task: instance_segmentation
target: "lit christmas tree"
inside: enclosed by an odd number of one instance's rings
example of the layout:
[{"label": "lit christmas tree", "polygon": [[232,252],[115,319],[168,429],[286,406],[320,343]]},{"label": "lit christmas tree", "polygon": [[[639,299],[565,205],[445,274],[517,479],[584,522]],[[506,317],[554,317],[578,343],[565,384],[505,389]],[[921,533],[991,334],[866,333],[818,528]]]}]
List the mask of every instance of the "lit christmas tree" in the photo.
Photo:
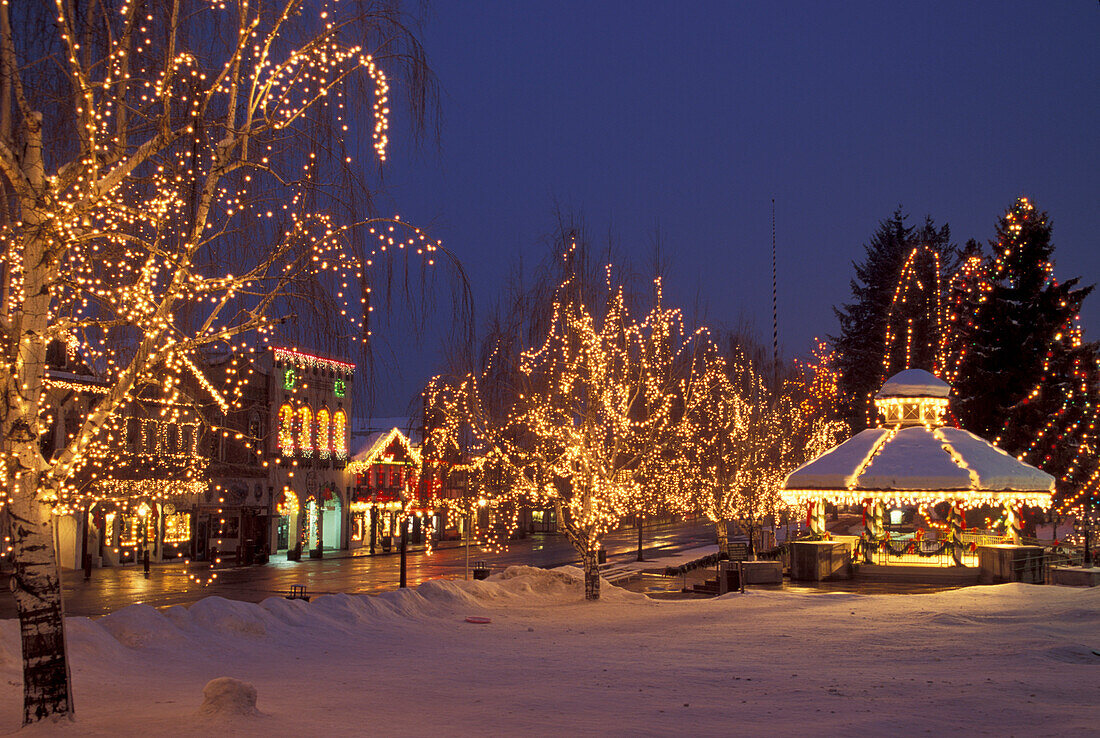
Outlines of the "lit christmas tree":
[{"label": "lit christmas tree", "polygon": [[1084,343],[1079,320],[1080,305],[1092,287],[1079,288],[1077,279],[1060,282],[1054,277],[1052,230],[1048,217],[1025,198],[1020,198],[999,222],[991,260],[973,273],[981,288],[969,288],[951,317],[958,364],[953,368],[955,393],[954,413],[962,427],[994,440],[999,446],[1057,477],[1062,500],[1083,487],[1095,470],[1096,401],[1100,400],[1096,344]]}]

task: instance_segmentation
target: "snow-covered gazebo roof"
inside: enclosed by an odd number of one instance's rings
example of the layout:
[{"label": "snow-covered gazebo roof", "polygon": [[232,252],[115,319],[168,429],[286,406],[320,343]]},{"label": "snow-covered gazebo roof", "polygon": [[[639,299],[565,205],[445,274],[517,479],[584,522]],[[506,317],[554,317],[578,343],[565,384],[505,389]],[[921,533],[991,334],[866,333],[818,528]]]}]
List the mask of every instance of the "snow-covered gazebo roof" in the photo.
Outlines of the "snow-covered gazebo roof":
[{"label": "snow-covered gazebo roof", "polygon": [[951,387],[924,370],[907,370],[888,379],[874,400],[886,418],[886,426],[865,430],[788,474],[781,493],[788,505],[824,500],[851,505],[869,499],[896,506],[956,500],[970,507],[983,504],[1001,505],[1006,503],[1049,507],[1055,479],[1050,475],[1019,460],[981,438],[965,430],[941,425]]}]

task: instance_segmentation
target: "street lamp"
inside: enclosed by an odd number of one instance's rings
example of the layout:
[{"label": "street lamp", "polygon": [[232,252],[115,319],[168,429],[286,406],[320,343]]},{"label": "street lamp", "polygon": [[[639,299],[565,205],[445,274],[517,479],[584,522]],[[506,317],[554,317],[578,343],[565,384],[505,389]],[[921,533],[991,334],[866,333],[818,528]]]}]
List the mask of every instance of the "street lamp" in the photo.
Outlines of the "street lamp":
[{"label": "street lamp", "polygon": [[[465,579],[469,581],[470,575],[470,545],[473,509],[467,504],[464,511],[465,523]],[[488,502],[485,498],[478,498],[477,505],[479,508],[484,507]]]},{"label": "street lamp", "polygon": [[407,558],[408,528],[411,522],[411,517],[406,515],[401,518],[401,531],[399,547],[400,561],[399,588],[407,588]]}]

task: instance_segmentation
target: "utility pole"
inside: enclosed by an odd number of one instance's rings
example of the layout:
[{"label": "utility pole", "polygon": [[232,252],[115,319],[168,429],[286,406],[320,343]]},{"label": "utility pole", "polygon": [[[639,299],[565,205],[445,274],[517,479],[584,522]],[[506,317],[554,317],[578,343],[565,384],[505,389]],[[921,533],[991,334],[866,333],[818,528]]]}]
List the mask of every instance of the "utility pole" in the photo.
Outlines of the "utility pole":
[{"label": "utility pole", "polygon": [[773,330],[773,386],[778,389],[779,383],[779,355],[778,332],[777,287],[776,233],[775,206],[775,199],[772,198],[772,284]]}]

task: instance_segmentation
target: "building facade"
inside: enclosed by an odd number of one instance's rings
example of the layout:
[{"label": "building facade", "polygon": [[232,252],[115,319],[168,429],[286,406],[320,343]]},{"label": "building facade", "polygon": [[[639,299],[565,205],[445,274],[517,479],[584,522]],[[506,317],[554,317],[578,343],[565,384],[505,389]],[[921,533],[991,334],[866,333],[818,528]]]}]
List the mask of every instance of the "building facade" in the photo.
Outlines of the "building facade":
[{"label": "building facade", "polygon": [[315,558],[323,557],[324,550],[348,549],[351,486],[346,469],[350,434],[352,386],[355,368],[354,364],[286,348],[274,348],[266,355],[267,395],[271,426],[266,438],[270,487],[273,498],[270,510],[270,546],[272,553],[285,553],[288,559],[295,560],[305,555]]}]

